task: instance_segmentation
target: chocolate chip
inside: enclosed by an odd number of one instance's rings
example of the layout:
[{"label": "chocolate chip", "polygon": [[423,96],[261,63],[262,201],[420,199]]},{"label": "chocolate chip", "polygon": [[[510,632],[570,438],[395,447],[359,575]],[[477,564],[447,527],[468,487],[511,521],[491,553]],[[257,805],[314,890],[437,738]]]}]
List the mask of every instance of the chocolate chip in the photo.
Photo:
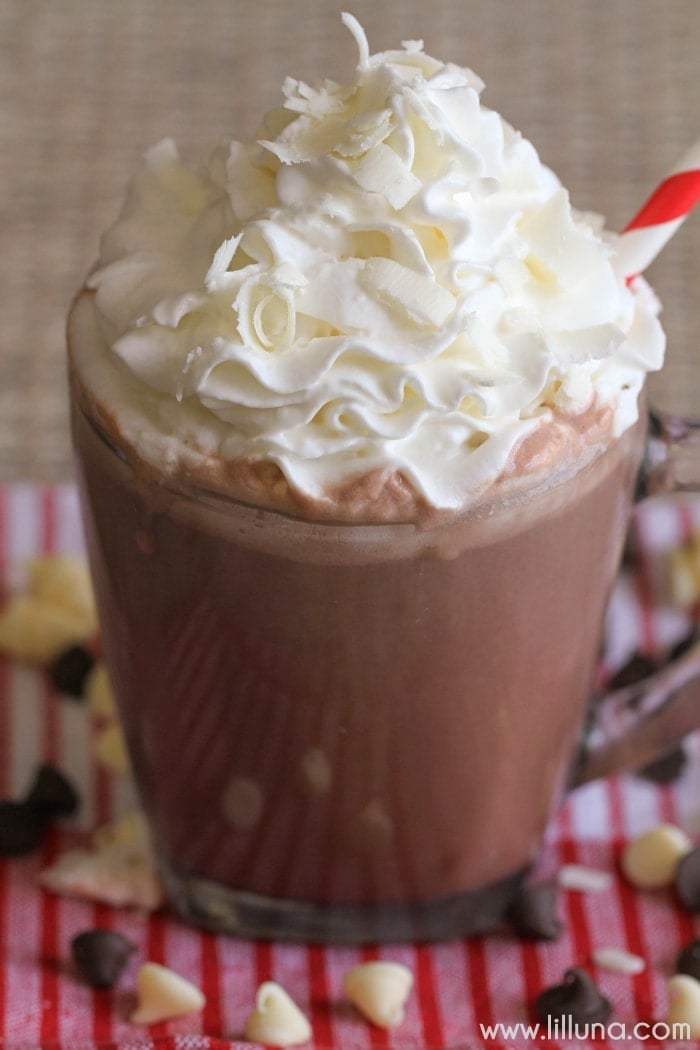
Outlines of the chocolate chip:
[{"label": "chocolate chip", "polygon": [[545,989],[537,996],[534,1006],[537,1019],[541,1022],[545,1022],[549,1019],[571,1018],[572,1024],[581,1023],[606,1022],[612,1011],[611,1003],[599,990],[588,972],[581,968],[575,967],[565,971],[563,983]]},{"label": "chocolate chip", "polygon": [[685,750],[681,747],[677,747],[667,753],[660,758],[639,769],[635,775],[657,784],[662,785],[675,781],[682,773],[687,763],[687,756]]},{"label": "chocolate chip", "polygon": [[96,928],[76,935],[71,942],[71,954],[79,975],[89,986],[97,988],[110,988],[115,985],[125,968],[132,953],[136,950],[136,946],[118,932]]},{"label": "chocolate chip", "polygon": [[558,888],[555,882],[542,882],[542,883],[524,886],[511,903],[506,913],[506,919],[518,936],[527,940],[556,940],[562,931],[562,923],[557,913],[557,904]]},{"label": "chocolate chip", "polygon": [[7,800],[0,800],[0,855],[7,856],[18,856],[27,854],[40,847],[47,825],[47,820],[45,815],[26,803]]},{"label": "chocolate chip", "polygon": [[671,649],[668,654],[668,660],[674,660],[679,658],[687,652],[699,639],[698,631],[692,630],[678,641]]},{"label": "chocolate chip", "polygon": [[86,679],[95,662],[93,655],[84,646],[74,645],[61,652],[48,669],[49,677],[58,691],[67,696],[79,699],[84,695]]},{"label": "chocolate chip", "polygon": [[678,898],[683,906],[691,912],[700,912],[700,845],[682,857],[676,869],[674,883]]},{"label": "chocolate chip", "polygon": [[25,804],[47,817],[69,816],[76,812],[79,806],[79,796],[64,774],[54,767],[44,763],[39,767],[32,785],[25,799]]},{"label": "chocolate chip", "polygon": [[79,797],[67,778],[57,769],[44,763],[38,769],[27,796],[22,801],[0,800],[0,856],[19,856],[32,852],[40,846],[49,823],[54,818],[73,814],[79,806]]},{"label": "chocolate chip", "polygon": [[697,937],[684,946],[677,958],[676,965],[676,972],[687,974],[700,981],[700,937]]},{"label": "chocolate chip", "polygon": [[625,665],[617,671],[608,684],[608,689],[615,690],[636,684],[648,677],[658,669],[658,663],[650,657],[642,653],[635,653]]},{"label": "chocolate chip", "polygon": [[697,980],[700,980],[700,938],[695,938],[684,947],[679,954],[676,963],[676,972],[686,974],[691,976]]}]

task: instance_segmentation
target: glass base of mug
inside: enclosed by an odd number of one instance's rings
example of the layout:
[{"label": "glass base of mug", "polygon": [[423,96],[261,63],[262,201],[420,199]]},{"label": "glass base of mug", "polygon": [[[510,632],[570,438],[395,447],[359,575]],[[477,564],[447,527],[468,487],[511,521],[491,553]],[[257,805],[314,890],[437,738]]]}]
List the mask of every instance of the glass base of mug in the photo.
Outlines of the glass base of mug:
[{"label": "glass base of mug", "polygon": [[179,873],[168,866],[161,866],[167,896],[174,909],[184,920],[213,932],[263,939],[343,944],[358,944],[370,942],[433,941],[476,935],[494,927],[501,921],[508,906],[520,888],[526,875],[525,869],[484,889],[425,902],[390,902],[379,904],[325,903],[269,898],[223,886],[201,877]]}]

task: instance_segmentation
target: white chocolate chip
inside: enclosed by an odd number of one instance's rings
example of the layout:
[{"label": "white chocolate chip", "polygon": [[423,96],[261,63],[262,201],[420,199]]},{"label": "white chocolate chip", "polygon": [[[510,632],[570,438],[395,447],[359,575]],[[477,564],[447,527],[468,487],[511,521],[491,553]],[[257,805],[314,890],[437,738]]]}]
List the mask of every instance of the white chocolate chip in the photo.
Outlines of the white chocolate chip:
[{"label": "white chocolate chip", "polygon": [[285,990],[277,982],[268,981],[260,985],[256,994],[255,1007],[246,1021],[244,1035],[249,1041],[277,1047],[296,1045],[307,1042],[311,1037],[312,1031],[308,1020]]},{"label": "white chocolate chip", "polygon": [[93,631],[84,614],[73,609],[47,602],[31,594],[21,594],[11,598],[0,614],[0,650],[12,658],[32,663],[45,664],[49,663],[68,647],[85,641]]},{"label": "white chocolate chip", "polygon": [[625,848],[620,861],[622,870],[626,878],[633,886],[643,889],[657,889],[671,885],[679,861],[692,847],[691,841],[683,830],[672,824],[660,824],[634,838]]},{"label": "white chocolate chip", "polygon": [[144,813],[138,810],[133,810],[123,814],[113,822],[102,825],[96,830],[93,836],[93,844],[95,848],[101,851],[109,850],[114,848],[150,857],[152,853],[152,843],[149,828]]},{"label": "white chocolate chip", "polygon": [[668,555],[667,562],[669,590],[673,599],[678,605],[686,607],[694,604],[700,600],[700,530],[696,529],[683,546],[672,549]]},{"label": "white chocolate chip", "polygon": [[700,981],[688,975],[682,974],[676,974],[668,980],[669,1007],[667,1019],[668,1025],[688,1025],[688,1029],[683,1038],[700,1039]]},{"label": "white chocolate chip", "polygon": [[0,649],[12,658],[33,663],[47,664],[72,645],[83,643],[98,632],[98,624],[93,592],[87,564],[83,558],[67,555],[42,555],[30,560],[26,565],[26,592],[11,596],[0,614]]},{"label": "white chocolate chip", "polygon": [[99,661],[91,668],[85,682],[85,698],[90,711],[96,718],[112,720],[117,717],[116,703],[106,667],[103,662]]},{"label": "white chocolate chip", "polygon": [[379,960],[357,965],[346,974],[343,981],[343,989],[345,994],[362,1015],[379,1027],[389,1028],[400,1024],[404,1016],[404,1007],[413,983],[413,976],[410,970],[400,963]]},{"label": "white chocolate chip", "polygon": [[558,881],[561,888],[586,892],[602,892],[609,888],[612,882],[612,877],[610,873],[605,871],[574,864],[568,864],[561,867],[558,874]]},{"label": "white chocolate chip", "polygon": [[617,973],[628,975],[635,975],[641,973],[647,967],[644,959],[634,954],[613,946],[596,948],[592,953],[592,959],[596,966]]},{"label": "white chocolate chip", "polygon": [[674,603],[682,607],[687,607],[695,604],[700,596],[700,582],[697,562],[690,551],[686,548],[676,548],[671,551],[668,557],[668,580],[670,593]]},{"label": "white chocolate chip", "polygon": [[97,733],[94,743],[94,750],[98,763],[111,772],[117,774],[126,774],[131,770],[125,741],[120,725],[115,721],[111,721]]},{"label": "white chocolate chip", "polygon": [[246,777],[237,777],[230,782],[224,791],[221,801],[222,811],[226,820],[238,830],[247,830],[255,826],[261,818],[264,807],[264,797],[261,789],[255,781]]},{"label": "white chocolate chip", "polygon": [[85,559],[78,556],[63,554],[49,554],[36,557],[27,564],[30,593],[49,604],[72,610],[81,615],[85,624],[86,636],[98,633],[98,623],[94,595],[88,566]]},{"label": "white chocolate chip", "polygon": [[190,1014],[201,1010],[205,1004],[205,997],[200,989],[173,971],[159,964],[148,962],[140,967],[137,976],[138,1005],[131,1019],[132,1023],[146,1025]]}]

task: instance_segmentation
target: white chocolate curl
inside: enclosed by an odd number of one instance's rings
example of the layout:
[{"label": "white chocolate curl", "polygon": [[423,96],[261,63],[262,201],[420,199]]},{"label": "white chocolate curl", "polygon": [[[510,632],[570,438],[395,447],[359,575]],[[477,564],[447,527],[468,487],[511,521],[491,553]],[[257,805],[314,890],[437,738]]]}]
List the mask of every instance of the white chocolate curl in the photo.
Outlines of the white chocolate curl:
[{"label": "white chocolate curl", "polygon": [[185,168],[170,140],[153,147],[132,184],[121,217],[103,239],[100,263],[90,278],[104,350],[114,374],[101,384],[124,431],[142,433],[145,428],[130,412],[138,402],[152,432],[142,438],[141,452],[166,471],[178,460],[177,439],[192,458],[274,462],[294,491],[319,500],[362,473],[400,474],[427,507],[458,510],[500,476],[518,442],[558,414],[574,415],[594,406],[610,409],[616,435],[637,419],[637,397],[647,372],[661,366],[664,341],[652,292],[642,280],[629,289],[612,265],[616,236],[601,232],[599,220],[572,210],[567,193],[527,140],[479,101],[483,84],[472,71],[429,57],[417,41],[372,56],[357,20],[343,16],[358,45],[358,63],[351,83],[284,81],[284,107],[268,115],[257,142],[223,141],[198,175]]}]

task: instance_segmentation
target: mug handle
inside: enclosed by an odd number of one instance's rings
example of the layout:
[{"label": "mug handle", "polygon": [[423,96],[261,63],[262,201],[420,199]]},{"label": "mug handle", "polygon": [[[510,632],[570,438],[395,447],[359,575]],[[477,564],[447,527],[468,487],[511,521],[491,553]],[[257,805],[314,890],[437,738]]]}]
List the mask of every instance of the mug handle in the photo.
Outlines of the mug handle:
[{"label": "mug handle", "polygon": [[[604,694],[594,703],[579,756],[574,766],[570,787],[576,787],[589,781],[644,767],[667,753],[689,733],[700,726],[700,638],[659,670],[639,681]],[[646,453],[639,480],[637,501],[665,493],[700,492],[700,419],[682,418],[651,409]]]}]

